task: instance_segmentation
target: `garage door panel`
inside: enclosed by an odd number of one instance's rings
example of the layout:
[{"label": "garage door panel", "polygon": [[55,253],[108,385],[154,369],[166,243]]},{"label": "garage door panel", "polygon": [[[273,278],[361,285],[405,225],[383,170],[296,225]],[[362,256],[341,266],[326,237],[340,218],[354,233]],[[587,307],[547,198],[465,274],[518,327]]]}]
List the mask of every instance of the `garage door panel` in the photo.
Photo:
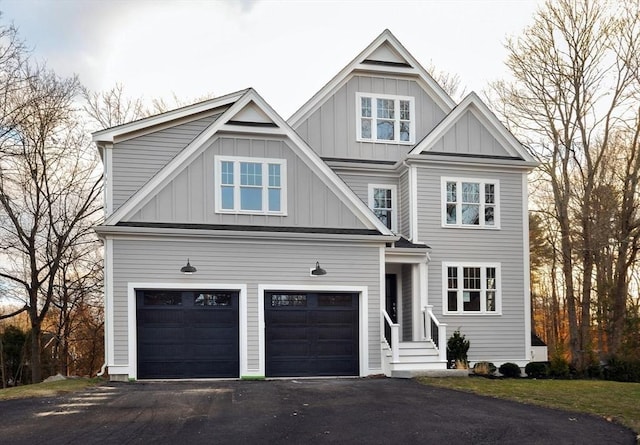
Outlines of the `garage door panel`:
[{"label": "garage door panel", "polygon": [[138,378],[176,378],[239,377],[239,340],[238,315],[239,292],[235,291],[151,291],[137,290]]},{"label": "garage door panel", "polygon": [[266,376],[306,376],[359,375],[359,361],[358,294],[350,293],[305,293],[296,291],[287,293],[274,292],[265,294],[266,360]]}]

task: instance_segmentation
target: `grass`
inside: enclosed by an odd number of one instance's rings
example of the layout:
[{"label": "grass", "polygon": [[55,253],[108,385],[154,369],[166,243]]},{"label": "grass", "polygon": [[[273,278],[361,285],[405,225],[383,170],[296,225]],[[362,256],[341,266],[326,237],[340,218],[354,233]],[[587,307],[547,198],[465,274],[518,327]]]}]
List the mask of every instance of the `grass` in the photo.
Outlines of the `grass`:
[{"label": "grass", "polygon": [[95,386],[102,382],[102,379],[94,378],[74,378],[59,381],[38,383],[38,384],[25,385],[4,389],[0,389],[0,400],[5,400],[38,397],[50,397],[66,393],[80,391],[87,388]]},{"label": "grass", "polygon": [[448,388],[493,397],[512,400],[524,403],[585,413],[593,414],[628,427],[640,434],[640,383],[628,383],[594,380],[549,380],[515,379],[457,378],[429,378],[423,377],[418,380],[424,384]]}]

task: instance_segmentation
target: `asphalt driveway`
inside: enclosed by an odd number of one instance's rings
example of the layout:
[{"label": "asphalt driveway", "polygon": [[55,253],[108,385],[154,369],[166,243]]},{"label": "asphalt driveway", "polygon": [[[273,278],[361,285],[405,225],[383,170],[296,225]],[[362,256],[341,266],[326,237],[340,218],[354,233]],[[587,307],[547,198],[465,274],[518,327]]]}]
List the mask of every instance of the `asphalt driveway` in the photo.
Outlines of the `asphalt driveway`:
[{"label": "asphalt driveway", "polygon": [[630,430],[591,416],[540,408],[421,385],[414,381],[393,379],[333,379],[317,380],[242,381],[111,383],[82,392],[61,397],[0,402],[0,443],[25,444],[288,444],[344,443],[350,444],[548,444],[635,444],[635,436]]}]

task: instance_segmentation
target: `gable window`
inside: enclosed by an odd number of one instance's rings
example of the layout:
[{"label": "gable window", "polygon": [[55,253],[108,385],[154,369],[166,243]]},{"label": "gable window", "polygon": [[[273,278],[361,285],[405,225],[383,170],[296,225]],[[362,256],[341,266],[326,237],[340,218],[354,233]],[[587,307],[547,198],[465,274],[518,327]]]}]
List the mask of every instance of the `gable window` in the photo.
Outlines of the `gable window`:
[{"label": "gable window", "polygon": [[240,213],[286,215],[286,161],[281,159],[242,158],[217,156],[215,161],[216,177],[215,185],[216,189],[216,213]]},{"label": "gable window", "polygon": [[442,222],[444,226],[465,227],[499,228],[499,182],[491,180],[448,178],[442,178]]},{"label": "gable window", "polygon": [[366,93],[356,93],[357,102],[356,106],[357,114],[357,141],[404,143],[409,144],[414,143],[415,137],[414,97],[381,95]]},{"label": "gable window", "polygon": [[392,231],[396,231],[397,223],[397,189],[395,185],[387,185],[369,184],[368,189],[369,207],[383,224]]},{"label": "gable window", "polygon": [[501,310],[500,291],[500,264],[477,264],[465,263],[461,264],[443,263],[443,288],[445,292],[443,304],[446,313],[494,314],[499,314]]}]

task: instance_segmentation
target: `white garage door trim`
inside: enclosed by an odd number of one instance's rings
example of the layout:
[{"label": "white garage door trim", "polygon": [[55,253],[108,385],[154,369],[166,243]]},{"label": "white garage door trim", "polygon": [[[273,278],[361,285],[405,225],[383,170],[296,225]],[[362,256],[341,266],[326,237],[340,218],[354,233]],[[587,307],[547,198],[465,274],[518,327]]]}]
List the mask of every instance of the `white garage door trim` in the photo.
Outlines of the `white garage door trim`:
[{"label": "white garage door trim", "polygon": [[247,368],[247,284],[239,284],[200,282],[180,283],[136,282],[128,284],[128,367],[123,367],[119,366],[117,373],[122,374],[128,374],[130,379],[137,379],[137,323],[136,290],[140,289],[151,290],[174,289],[184,290],[205,289],[218,289],[235,290],[239,292],[239,314],[240,376],[245,375]]},{"label": "white garage door trim", "polygon": [[362,286],[319,285],[298,285],[284,284],[280,285],[274,284],[262,285],[258,286],[259,305],[258,303],[259,363],[259,368],[256,375],[266,376],[265,322],[264,295],[266,291],[293,291],[316,292],[340,292],[359,293],[359,368],[360,376],[365,376],[370,374],[369,366],[368,323],[368,286]]}]

